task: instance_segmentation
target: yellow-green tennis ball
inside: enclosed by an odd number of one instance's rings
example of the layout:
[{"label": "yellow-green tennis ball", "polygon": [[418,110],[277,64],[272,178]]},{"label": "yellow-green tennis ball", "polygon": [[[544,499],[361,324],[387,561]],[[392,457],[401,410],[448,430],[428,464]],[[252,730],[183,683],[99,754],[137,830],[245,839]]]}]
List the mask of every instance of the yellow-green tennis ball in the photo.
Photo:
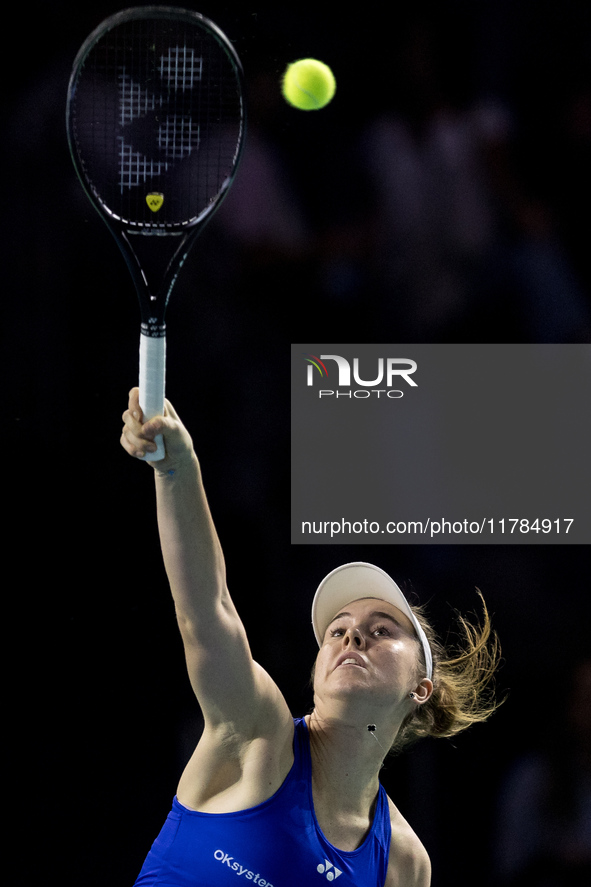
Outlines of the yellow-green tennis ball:
[{"label": "yellow-green tennis ball", "polygon": [[316,110],[325,107],[332,99],[336,90],[336,81],[331,69],[324,63],[315,59],[301,59],[290,64],[283,75],[282,88],[283,95],[287,102],[300,110]]}]

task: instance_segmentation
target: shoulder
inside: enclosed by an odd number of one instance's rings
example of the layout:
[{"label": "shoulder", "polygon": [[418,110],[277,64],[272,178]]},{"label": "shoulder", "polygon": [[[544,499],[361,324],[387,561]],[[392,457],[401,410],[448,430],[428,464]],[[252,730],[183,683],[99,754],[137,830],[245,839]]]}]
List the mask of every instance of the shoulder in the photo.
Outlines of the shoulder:
[{"label": "shoulder", "polygon": [[424,846],[414,831],[390,799],[388,799],[392,832],[387,875],[384,887],[429,887],[431,880],[431,865],[429,856]]}]

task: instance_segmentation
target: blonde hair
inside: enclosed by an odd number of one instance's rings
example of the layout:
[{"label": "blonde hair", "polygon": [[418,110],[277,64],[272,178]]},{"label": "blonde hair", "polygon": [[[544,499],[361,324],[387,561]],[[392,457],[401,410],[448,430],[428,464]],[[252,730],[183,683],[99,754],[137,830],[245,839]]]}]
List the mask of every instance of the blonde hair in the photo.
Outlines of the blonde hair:
[{"label": "blonde hair", "polygon": [[462,637],[459,643],[448,649],[440,642],[425,616],[423,607],[412,606],[412,610],[426,633],[433,655],[433,691],[428,701],[415,707],[414,711],[404,720],[390,751],[397,753],[420,739],[428,736],[442,738],[456,735],[474,724],[486,721],[504,701],[496,698],[494,680],[501,656],[500,644],[497,634],[493,631],[487,607],[481,592],[477,589],[483,608],[483,624],[473,624],[460,613],[456,614]]}]

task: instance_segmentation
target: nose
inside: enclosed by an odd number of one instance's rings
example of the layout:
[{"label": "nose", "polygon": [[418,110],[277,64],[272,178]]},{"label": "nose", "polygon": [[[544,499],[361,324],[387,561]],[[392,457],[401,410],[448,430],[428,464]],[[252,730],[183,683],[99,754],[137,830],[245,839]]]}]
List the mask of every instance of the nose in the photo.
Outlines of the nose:
[{"label": "nose", "polygon": [[365,638],[361,631],[356,627],[349,627],[343,636],[343,646],[346,648],[350,646],[353,646],[360,649],[365,646]]}]

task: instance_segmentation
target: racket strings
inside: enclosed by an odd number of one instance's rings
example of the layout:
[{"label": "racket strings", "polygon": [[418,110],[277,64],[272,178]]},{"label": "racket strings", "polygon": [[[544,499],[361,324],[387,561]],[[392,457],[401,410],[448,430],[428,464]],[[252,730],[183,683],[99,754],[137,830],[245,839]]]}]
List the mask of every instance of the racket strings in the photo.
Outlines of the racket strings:
[{"label": "racket strings", "polygon": [[[89,52],[79,72],[73,101],[74,130],[79,157],[92,191],[109,213],[126,224],[149,230],[187,225],[203,216],[228,186],[236,167],[243,128],[243,112],[238,70],[232,57],[213,34],[193,24],[145,20],[125,22],[102,35]],[[161,193],[163,200],[155,213],[147,202],[152,192]]]},{"label": "racket strings", "polygon": [[192,90],[196,81],[201,81],[203,70],[203,58],[196,56],[194,49],[185,46],[169,47],[167,56],[162,55],[160,59],[160,76],[163,82],[167,82],[176,91]]},{"label": "racket strings", "polygon": [[133,148],[133,144],[126,141],[125,128],[138,119],[145,117],[162,106],[163,98],[143,89],[140,83],[136,82],[123,64],[118,70],[119,102],[119,120],[122,134],[117,137],[120,146],[119,153],[119,193],[124,194],[126,189],[137,187],[168,170],[168,162],[147,157]]}]

